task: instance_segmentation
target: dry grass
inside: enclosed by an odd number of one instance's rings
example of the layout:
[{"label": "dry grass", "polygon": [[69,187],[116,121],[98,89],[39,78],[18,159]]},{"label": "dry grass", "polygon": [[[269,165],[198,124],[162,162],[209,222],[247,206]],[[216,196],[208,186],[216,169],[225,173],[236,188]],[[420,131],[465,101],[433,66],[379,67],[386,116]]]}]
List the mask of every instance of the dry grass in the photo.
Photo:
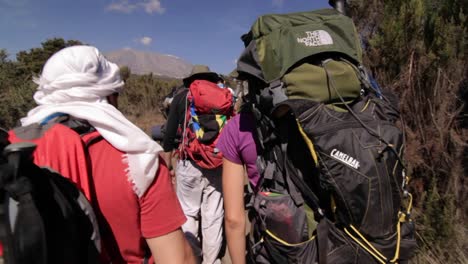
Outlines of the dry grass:
[{"label": "dry grass", "polygon": [[456,227],[457,231],[456,237],[454,238],[455,242],[451,241],[450,240],[449,244],[453,244],[451,247],[450,253],[447,252],[447,245],[438,246],[432,243],[428,242],[422,237],[418,233],[420,246],[424,248],[424,251],[421,251],[416,257],[411,260],[410,264],[448,264],[446,263],[455,264],[464,264],[468,263],[468,247],[467,249],[468,230],[466,226],[460,226],[462,225]]},{"label": "dry grass", "polygon": [[149,109],[141,112],[140,114],[136,115],[128,115],[127,113],[126,117],[132,122],[139,127],[149,135],[151,135],[151,128],[156,125],[165,123],[165,120],[163,116],[158,109]]}]

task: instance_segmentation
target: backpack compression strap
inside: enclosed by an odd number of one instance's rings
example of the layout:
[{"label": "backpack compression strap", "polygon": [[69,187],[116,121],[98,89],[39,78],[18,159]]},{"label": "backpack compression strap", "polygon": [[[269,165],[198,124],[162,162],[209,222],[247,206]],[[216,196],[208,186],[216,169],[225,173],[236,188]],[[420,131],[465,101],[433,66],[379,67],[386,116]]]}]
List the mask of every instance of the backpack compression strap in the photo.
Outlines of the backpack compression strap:
[{"label": "backpack compression strap", "polygon": [[[16,239],[11,239],[9,245],[11,250],[8,254],[9,259],[9,263],[47,263],[47,253],[45,227],[38,209],[32,195],[32,184],[29,178],[25,177],[23,173],[28,173],[33,170],[35,166],[32,162],[31,157],[36,145],[29,143],[18,143],[11,144],[5,148],[5,152],[8,159],[8,163],[12,169],[10,177],[4,184],[4,189],[7,194],[4,198],[10,197],[18,203],[17,213],[15,219],[11,218],[9,206],[3,206],[6,211],[7,221],[10,225],[6,226],[7,236],[12,237],[13,231]],[[4,205],[8,205],[10,200],[3,200]]]},{"label": "backpack compression strap", "polygon": [[[316,221],[318,222],[317,229],[317,234],[318,256],[319,264],[327,264],[328,244],[328,232],[329,234],[328,220],[324,217],[324,213],[319,205],[319,199],[315,194],[308,186],[304,181],[304,180],[294,173],[290,173],[290,169],[291,170],[295,168],[287,168],[292,165],[284,158],[284,162],[286,177],[287,179],[291,179],[294,184],[299,190],[302,194],[302,196],[307,205],[313,210],[316,217]],[[286,153],[286,145],[282,143],[282,150],[285,155]]]},{"label": "backpack compression strap", "polygon": [[11,230],[9,211],[9,206],[10,198],[4,190],[3,188],[4,180],[7,176],[7,174],[11,174],[11,167],[7,164],[5,164],[0,166],[0,246],[2,250],[0,258],[1,256],[8,263],[15,264],[14,253],[15,252],[12,233]]}]

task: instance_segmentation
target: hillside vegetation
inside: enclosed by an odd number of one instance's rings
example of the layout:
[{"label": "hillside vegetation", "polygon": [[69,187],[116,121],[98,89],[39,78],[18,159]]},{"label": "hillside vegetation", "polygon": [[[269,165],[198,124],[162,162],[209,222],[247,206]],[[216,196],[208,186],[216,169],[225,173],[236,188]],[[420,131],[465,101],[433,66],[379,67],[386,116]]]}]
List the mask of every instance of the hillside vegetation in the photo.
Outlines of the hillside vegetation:
[{"label": "hillside vegetation", "polygon": [[413,263],[468,263],[468,206],[466,202],[468,198],[468,139],[467,122],[468,68],[467,58],[468,40],[468,0],[394,0],[390,1],[376,0],[351,0],[351,14],[363,36],[367,65],[382,86],[393,91],[399,95],[404,130],[407,138],[407,149],[406,156],[416,204],[415,217],[417,222],[419,244],[422,250]]},{"label": "hillside vegetation", "polygon": [[[402,121],[401,125],[407,137],[407,149],[406,156],[408,171],[412,178],[411,185],[415,204],[414,217],[417,222],[417,229],[420,251],[411,263],[468,263],[468,203],[468,164],[468,122],[467,117],[468,75],[467,53],[468,45],[468,0],[352,0],[350,4],[350,13],[362,34],[366,65],[383,88],[395,92],[400,98]],[[35,87],[31,80],[32,75],[38,75],[43,64],[51,54],[60,49],[81,42],[74,40],[65,41],[59,38],[46,40],[40,47],[16,54],[17,61],[10,61],[6,50],[0,50],[0,127],[11,128],[34,104],[32,97]],[[126,81],[126,89],[119,102],[123,112],[147,132],[152,125],[163,122],[159,109],[160,100],[172,87],[181,84],[181,80],[160,78],[150,75],[133,75],[125,66],[121,71]]]},{"label": "hillside vegetation", "polygon": [[[0,127],[7,128],[11,128],[15,126],[20,118],[26,115],[28,110],[35,106],[34,101],[32,97],[37,86],[32,82],[32,76],[38,76],[43,65],[51,55],[62,48],[83,43],[76,40],[70,40],[66,41],[60,38],[49,39],[42,43],[41,47],[33,48],[27,51],[22,51],[16,54],[16,61],[8,60],[8,54],[6,50],[0,48]],[[152,125],[163,122],[159,108],[159,104],[162,98],[174,87],[182,84],[181,80],[169,78],[163,78],[155,76],[151,74],[139,75],[132,74],[128,67],[122,67],[121,70],[122,77],[126,80],[126,86],[122,94],[119,99],[119,108],[126,114],[128,118],[135,122],[148,133]]]}]

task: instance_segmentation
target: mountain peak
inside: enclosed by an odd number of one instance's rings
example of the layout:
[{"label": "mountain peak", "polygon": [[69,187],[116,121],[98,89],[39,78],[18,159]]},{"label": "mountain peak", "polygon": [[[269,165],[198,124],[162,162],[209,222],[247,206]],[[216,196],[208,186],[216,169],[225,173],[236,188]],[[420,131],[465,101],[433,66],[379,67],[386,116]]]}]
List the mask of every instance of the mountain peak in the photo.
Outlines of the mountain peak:
[{"label": "mountain peak", "polygon": [[128,66],[133,74],[151,74],[175,78],[183,78],[189,75],[192,68],[192,64],[174,55],[169,55],[153,52],[141,51],[128,48],[125,48],[113,51],[104,54],[107,59],[121,66]]}]

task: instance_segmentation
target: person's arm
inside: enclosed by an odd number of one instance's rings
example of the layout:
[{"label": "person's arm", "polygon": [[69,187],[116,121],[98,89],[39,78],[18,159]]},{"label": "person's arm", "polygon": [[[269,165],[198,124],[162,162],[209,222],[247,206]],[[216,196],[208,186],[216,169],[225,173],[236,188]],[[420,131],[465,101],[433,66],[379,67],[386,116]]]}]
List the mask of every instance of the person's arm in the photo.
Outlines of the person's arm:
[{"label": "person's arm", "polygon": [[245,257],[246,246],[245,233],[246,222],[245,218],[244,199],[244,168],[242,165],[234,163],[224,158],[223,163],[222,184],[223,190],[225,217],[225,228],[228,247],[231,258],[232,264],[243,264],[246,262]]},{"label": "person's arm", "polygon": [[164,161],[165,164],[170,168],[172,153],[173,152],[162,152],[161,151],[160,156]]},{"label": "person's arm", "polygon": [[185,223],[186,219],[173,187],[166,164],[161,160],[155,179],[144,195],[139,199],[140,209],[140,223],[142,236],[145,238],[153,256],[157,263],[196,263],[191,248],[186,240],[180,227]]},{"label": "person's arm", "polygon": [[176,184],[175,173],[176,161],[174,158],[174,151],[169,151],[171,152],[162,152],[161,151],[160,156],[167,165],[169,172],[170,177],[171,175],[171,180],[172,184]]},{"label": "person's arm", "polygon": [[154,259],[155,263],[191,264],[195,264],[196,260],[194,255],[190,246],[186,240],[183,233],[180,228],[163,236],[152,238],[146,239],[148,245],[150,249]]},{"label": "person's arm", "polygon": [[165,129],[166,129],[163,140],[163,148],[165,152],[170,152],[177,148],[176,138],[179,126],[183,124],[185,117],[185,108],[187,92],[182,92],[176,95],[173,100],[170,107],[169,114],[167,120]]}]

